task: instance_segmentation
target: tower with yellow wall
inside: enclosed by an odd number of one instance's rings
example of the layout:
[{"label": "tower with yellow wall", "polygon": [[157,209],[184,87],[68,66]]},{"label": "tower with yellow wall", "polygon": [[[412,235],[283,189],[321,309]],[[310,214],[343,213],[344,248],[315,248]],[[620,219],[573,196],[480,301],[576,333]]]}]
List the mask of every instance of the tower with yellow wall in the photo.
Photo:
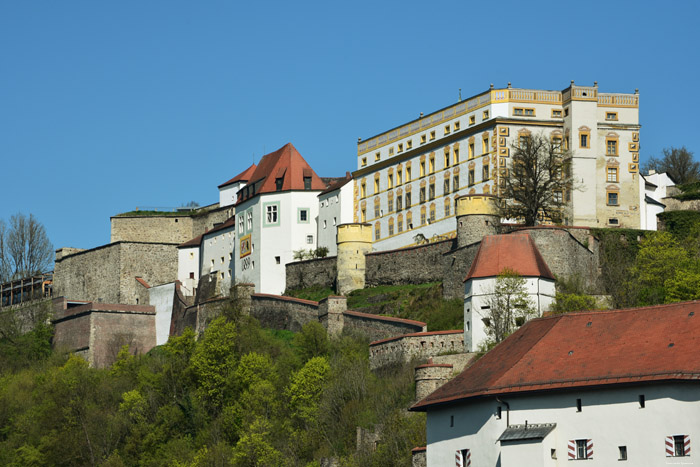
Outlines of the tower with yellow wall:
[{"label": "tower with yellow wall", "polygon": [[466,246],[480,241],[485,235],[492,235],[497,233],[500,225],[500,219],[498,207],[498,197],[486,194],[473,194],[463,196],[457,199],[456,207],[457,227],[457,235],[458,247]]},{"label": "tower with yellow wall", "polygon": [[337,244],[338,248],[337,261],[337,293],[344,295],[351,291],[364,288],[365,284],[365,275],[366,265],[365,254],[372,251],[372,228],[370,224],[364,223],[340,224],[337,229]]}]

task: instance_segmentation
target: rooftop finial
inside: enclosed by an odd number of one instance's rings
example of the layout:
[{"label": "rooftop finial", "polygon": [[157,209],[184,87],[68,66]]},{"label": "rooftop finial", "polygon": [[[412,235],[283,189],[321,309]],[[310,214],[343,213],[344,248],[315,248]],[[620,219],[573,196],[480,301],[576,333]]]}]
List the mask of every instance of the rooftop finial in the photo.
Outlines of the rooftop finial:
[{"label": "rooftop finial", "polygon": [[459,88],[459,97],[458,101],[461,102],[462,98],[461,93],[461,88]]},{"label": "rooftop finial", "polygon": [[511,82],[508,82],[507,86],[510,90],[511,86]]},{"label": "rooftop finial", "polygon": [[598,87],[598,82],[596,81],[594,81],[594,87]]},{"label": "rooftop finial", "polygon": [[420,112],[420,118],[422,118],[424,114],[422,113],[424,112]]},{"label": "rooftop finial", "polygon": [[574,80],[571,80],[571,85],[573,88],[574,84]]},{"label": "rooftop finial", "polygon": [[494,85],[492,82],[490,85],[490,89],[494,89]]},{"label": "rooftop finial", "polygon": [[358,142],[359,144],[362,140],[362,138],[360,137],[358,137]]},{"label": "rooftop finial", "polygon": [[639,93],[639,89],[637,88],[635,88],[635,94],[638,94]]}]

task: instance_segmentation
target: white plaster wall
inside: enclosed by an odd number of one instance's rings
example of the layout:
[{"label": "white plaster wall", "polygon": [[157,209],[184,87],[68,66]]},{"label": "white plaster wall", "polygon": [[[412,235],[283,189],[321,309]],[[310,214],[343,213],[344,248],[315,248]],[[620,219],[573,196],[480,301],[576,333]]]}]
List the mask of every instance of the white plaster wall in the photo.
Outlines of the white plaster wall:
[{"label": "white plaster wall", "polygon": [[556,446],[556,431],[550,432],[543,440],[532,440],[510,441],[501,444],[501,466],[507,466],[530,467],[545,467],[556,466],[557,460],[551,458],[551,451],[547,446]]},{"label": "white plaster wall", "polygon": [[[247,283],[251,283],[256,285],[255,292],[260,292],[260,280],[259,253],[262,207],[262,202],[261,198],[262,194],[242,203],[236,207],[236,227],[235,225],[236,239],[233,256],[234,264],[234,278],[236,282]],[[240,255],[240,243],[241,239],[249,235],[251,236],[252,253],[243,258]],[[253,223],[252,228],[248,228],[247,217],[248,212],[253,212]],[[241,231],[239,224],[239,219],[243,217],[243,227]]]},{"label": "white plaster wall", "polygon": [[[197,286],[200,275],[200,245],[191,247],[178,249],[178,279],[182,285],[182,289],[183,295],[190,296],[194,295],[194,291]],[[190,279],[190,273],[194,273],[194,279]]]},{"label": "white plaster wall", "polygon": [[174,297],[175,293],[175,282],[152,287],[148,290],[149,294],[149,304],[155,307],[156,315],[156,345],[162,345],[167,343],[169,337]]},{"label": "white plaster wall", "polygon": [[[596,390],[547,391],[529,396],[502,396],[510,406],[510,424],[556,423],[557,427],[542,443],[543,452],[550,453],[549,449],[556,449],[557,460],[549,465],[560,466],[573,465],[567,458],[567,444],[569,440],[592,439],[594,447],[593,459],[586,459],[585,466],[610,466],[618,463],[618,446],[627,446],[628,465],[656,467],[666,465],[692,465],[697,462],[695,451],[700,435],[700,383],[644,385]],[[490,397],[476,402],[457,404],[429,412],[427,419],[427,466],[453,466],[455,450],[472,448],[472,465],[496,466],[501,450],[500,443],[496,441],[506,428],[507,407]],[[692,456],[679,458],[665,457],[665,436],[690,435]],[[501,467],[521,467],[522,458],[514,464],[500,463]],[[645,395],[645,408],[639,408],[639,394]],[[576,401],[579,397],[582,401],[582,412],[576,412]],[[496,413],[498,405],[502,405],[502,418],[497,420]],[[450,416],[454,417],[454,426],[450,428]]]},{"label": "white plaster wall", "polygon": [[233,226],[208,234],[204,234],[202,238],[201,268],[202,274],[215,273],[219,279],[221,286],[220,294],[226,295],[231,286],[234,274],[233,269],[233,256],[235,241],[236,241],[235,228]]},{"label": "white plaster wall", "polygon": [[221,207],[229,206],[235,204],[237,197],[237,192],[247,184],[241,182],[237,182],[219,189],[219,194],[220,198],[219,205]]},{"label": "white plaster wall", "polygon": [[340,188],[331,192],[320,195],[318,202],[319,206],[317,226],[317,242],[319,247],[324,247],[328,248],[328,255],[333,256],[337,255],[337,225],[353,222],[353,181],[350,181]]},{"label": "white plaster wall", "polygon": [[[476,351],[487,340],[486,327],[482,320],[487,317],[490,310],[486,307],[490,306],[489,301],[495,289],[497,277],[471,279],[465,282],[464,317],[464,336],[465,350],[469,352]],[[536,308],[540,317],[544,311],[549,309],[555,298],[555,286],[553,280],[536,277],[525,277],[525,289],[531,302]]]}]

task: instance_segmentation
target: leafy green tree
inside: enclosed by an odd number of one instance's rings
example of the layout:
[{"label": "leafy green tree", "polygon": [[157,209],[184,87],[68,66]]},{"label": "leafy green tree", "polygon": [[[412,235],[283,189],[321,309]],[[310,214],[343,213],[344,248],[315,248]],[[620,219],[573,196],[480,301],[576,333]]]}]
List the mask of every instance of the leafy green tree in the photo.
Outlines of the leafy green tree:
[{"label": "leafy green tree", "polygon": [[515,271],[505,268],[498,275],[489,304],[490,308],[486,314],[489,324],[486,329],[487,336],[491,344],[500,343],[514,331],[516,327],[529,318],[537,315],[537,311],[526,290],[526,280]]},{"label": "leafy green tree", "polygon": [[233,458],[233,465],[240,467],[256,467],[279,466],[285,465],[282,455],[273,445],[270,435],[270,423],[262,419],[258,419],[251,424],[249,429],[240,439],[235,448]]},{"label": "leafy green tree", "polygon": [[631,270],[632,278],[632,284],[638,291],[638,305],[651,305],[665,302],[666,291],[664,285],[664,280],[675,276],[678,269],[682,269],[688,266],[688,253],[670,233],[661,231],[651,233],[641,240],[635,263]]},{"label": "leafy green tree", "polygon": [[564,293],[556,292],[555,301],[552,306],[551,311],[558,313],[563,313],[573,311],[593,310],[599,308],[596,299],[590,295],[571,293]]},{"label": "leafy green tree", "polygon": [[235,343],[237,335],[235,324],[221,317],[211,322],[202,339],[198,344],[191,358],[191,366],[197,382],[197,393],[211,409],[219,409],[225,397],[226,391],[231,382],[231,377],[237,366],[237,356],[235,350]]},{"label": "leafy green tree", "polygon": [[325,328],[319,323],[315,321],[311,321],[303,326],[301,331],[294,336],[293,344],[301,355],[303,361],[305,362],[314,357],[327,355],[330,349],[328,336]]},{"label": "leafy green tree", "polygon": [[653,170],[660,173],[666,173],[678,184],[684,184],[700,180],[700,163],[694,160],[693,153],[684,146],[679,148],[671,147],[663,149],[663,156],[660,158],[651,157],[643,166],[643,171],[646,172]]}]

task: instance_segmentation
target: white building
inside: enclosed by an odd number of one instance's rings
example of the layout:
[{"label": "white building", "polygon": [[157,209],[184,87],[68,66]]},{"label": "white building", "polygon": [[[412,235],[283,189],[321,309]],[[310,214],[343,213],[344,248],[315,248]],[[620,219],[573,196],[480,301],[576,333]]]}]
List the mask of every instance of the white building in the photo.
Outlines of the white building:
[{"label": "white building", "polygon": [[219,192],[219,207],[232,206],[236,203],[238,193],[249,181],[251,176],[256,168],[256,164],[253,164],[240,174],[218,186]]},{"label": "white building", "polygon": [[644,208],[640,210],[641,219],[640,224],[640,228],[647,230],[657,230],[657,215],[664,212],[666,206],[662,203],[663,198],[667,197],[668,188],[675,185],[674,181],[665,173],[657,173],[651,169],[648,175],[641,174],[640,179],[640,197],[644,200],[643,203]]},{"label": "white building", "polygon": [[339,180],[333,183],[325,190],[318,195],[319,210],[317,226],[318,231],[317,235],[318,247],[324,247],[328,248],[328,255],[333,256],[337,255],[337,225],[353,222],[353,186],[351,173],[347,173],[345,178]]},{"label": "white building", "polygon": [[281,294],[285,288],[285,265],[293,260],[293,251],[301,249],[315,249],[317,244],[318,193],[326,189],[326,185],[291,144],[289,143],[277,151],[263,156],[246,186],[239,191],[236,206],[236,228],[237,238],[234,255],[234,274],[237,281],[255,284],[255,292]]},{"label": "white building", "polygon": [[609,466],[628,461],[633,466],[694,465],[691,440],[700,440],[700,360],[697,355],[700,344],[700,301],[633,309],[572,313],[531,320],[462,373],[413,406],[410,410],[427,412],[427,466],[570,466],[582,459],[587,466]]},{"label": "white building", "polygon": [[526,233],[516,233],[512,234],[484,236],[465,281],[464,318],[464,337],[465,351],[474,352],[487,340],[486,324],[491,310],[491,300],[494,295],[498,275],[506,269],[517,272],[525,281],[525,290],[531,304],[541,316],[555,300],[555,278],[530,236]]},{"label": "white building", "polygon": [[178,279],[182,286],[181,290],[184,296],[193,296],[197,287],[200,276],[200,251],[202,234],[178,246]]},{"label": "white building", "polygon": [[234,281],[233,272],[234,263],[233,256],[236,239],[235,228],[235,217],[232,217],[224,223],[205,233],[201,236],[200,257],[200,277],[209,274],[215,275],[219,286],[219,294],[224,295],[228,295],[228,291]]},{"label": "white building", "polygon": [[640,129],[638,114],[639,94],[618,94],[598,93],[598,86],[576,86],[573,82],[563,91],[551,91],[492,87],[485,92],[359,142],[357,168],[353,175],[356,186],[353,221],[372,223],[375,250],[395,249],[412,244],[414,235],[421,232],[427,239],[436,236],[454,236],[454,207],[456,198],[466,194],[498,194],[510,169],[510,150],[523,136],[543,134],[571,151],[573,177],[583,189],[559,194],[566,205],[562,220],[564,224],[599,227],[612,226],[639,228],[641,205],[638,176]]}]

